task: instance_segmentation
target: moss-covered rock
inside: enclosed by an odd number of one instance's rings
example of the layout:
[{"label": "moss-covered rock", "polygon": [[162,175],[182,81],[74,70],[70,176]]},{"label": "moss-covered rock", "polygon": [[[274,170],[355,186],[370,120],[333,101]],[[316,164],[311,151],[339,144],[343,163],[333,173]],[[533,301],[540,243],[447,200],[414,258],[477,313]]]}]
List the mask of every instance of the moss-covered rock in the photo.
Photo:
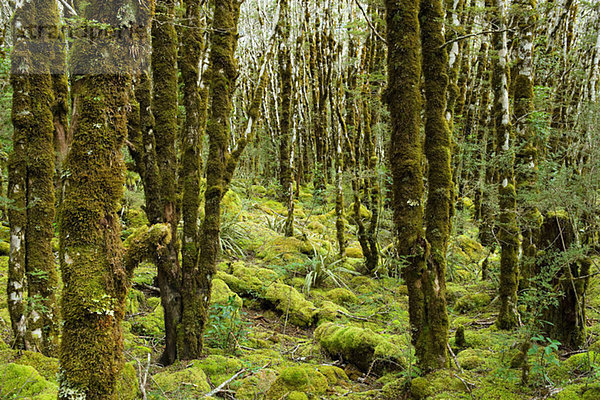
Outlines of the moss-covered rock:
[{"label": "moss-covered rock", "polygon": [[350,286],[356,293],[363,294],[370,294],[374,292],[377,288],[377,284],[370,278],[366,276],[357,276],[352,278],[350,282]]},{"label": "moss-covered rock", "polygon": [[358,246],[353,246],[346,248],[346,250],[345,255],[350,258],[355,258],[360,259],[364,258],[364,255],[362,249]]},{"label": "moss-covered rock", "polygon": [[55,383],[47,381],[36,369],[30,366],[10,363],[0,365],[0,376],[2,376],[2,381],[1,385],[2,389],[0,396],[7,399],[26,399],[49,400],[53,400],[57,398],[58,387]]},{"label": "moss-covered rock", "polygon": [[364,329],[352,326],[341,326],[331,323],[324,323],[316,329],[314,334],[315,338],[327,353],[333,357],[341,357],[345,360],[350,361],[363,371],[367,371],[372,368],[377,371],[386,370],[390,370],[402,368],[405,364],[399,347],[384,337],[368,329]]},{"label": "moss-covered rock", "polygon": [[257,267],[248,267],[244,263],[238,262],[230,266],[229,273],[219,271],[216,277],[221,280],[235,293],[260,299],[265,303],[282,313],[294,325],[305,327],[313,324],[317,309],[312,302],[308,301],[300,292],[293,287],[283,283],[278,280],[278,274],[274,271],[269,269]]},{"label": "moss-covered rock", "polygon": [[482,356],[481,351],[470,349],[466,349],[457,354],[457,359],[461,367],[466,370],[473,370],[478,369],[485,365],[485,360]]},{"label": "moss-covered rock", "polygon": [[268,286],[264,292],[264,299],[273,304],[277,310],[281,311],[284,316],[286,316],[291,323],[298,326],[309,326],[313,324],[317,309],[312,302],[305,299],[304,296],[291,286],[281,283],[276,282]]},{"label": "moss-covered rock", "polygon": [[326,393],[328,386],[328,379],[322,374],[321,374],[315,366],[306,365],[289,367],[281,371],[281,373],[269,389],[266,398],[268,400],[276,400],[289,398],[290,394],[297,392],[293,396],[298,399],[299,394],[305,394],[307,399],[317,399],[322,395]]},{"label": "moss-covered rock", "polygon": [[426,399],[432,396],[442,393],[462,393],[467,392],[467,389],[462,381],[456,377],[452,371],[448,370],[439,370],[423,377],[419,377],[411,380],[410,385],[410,392],[413,398],[418,400],[422,399]]},{"label": "moss-covered rock", "polygon": [[8,364],[13,363],[32,367],[45,379],[51,382],[56,382],[57,374],[59,371],[59,364],[58,359],[45,356],[38,352],[14,350],[11,349],[2,342],[4,349],[0,350],[0,364]]},{"label": "moss-covered rock", "polygon": [[22,351],[20,356],[16,362],[19,364],[30,366],[34,368],[47,380],[51,382],[55,382],[57,375],[59,371],[59,363],[58,359],[44,356],[41,353],[28,351]]},{"label": "moss-covered rock", "polygon": [[219,355],[211,355],[200,361],[195,361],[193,364],[202,369],[209,378],[212,383],[217,386],[228,379],[242,368],[242,362],[236,358],[227,357]]},{"label": "moss-covered rock", "polygon": [[480,310],[489,305],[492,299],[487,293],[476,293],[463,296],[456,301],[454,308],[456,312],[465,313],[471,311]]},{"label": "moss-covered rock", "polygon": [[231,290],[240,295],[260,296],[267,286],[278,280],[278,274],[274,271],[270,269],[262,268],[255,266],[248,266],[244,263],[240,261],[230,265],[227,272],[219,271],[216,277],[224,281]]},{"label": "moss-covered rock", "polygon": [[341,368],[335,366],[329,365],[319,365],[317,367],[318,371],[326,377],[329,385],[333,386],[343,384],[345,384],[350,381],[347,375]]},{"label": "moss-covered rock", "polygon": [[199,365],[192,364],[189,368],[176,371],[170,369],[153,375],[152,380],[157,389],[164,391],[168,395],[177,395],[181,398],[198,398],[211,390],[205,373]]},{"label": "moss-covered rock", "polygon": [[230,298],[233,297],[234,299],[234,303],[239,310],[243,306],[243,301],[241,297],[231,290],[225,282],[221,279],[215,278],[212,282],[211,301],[210,299],[211,304],[219,304],[224,305],[228,303]]},{"label": "moss-covered rock", "polygon": [[330,290],[324,294],[325,298],[339,305],[355,304],[358,300],[356,295],[349,290],[345,288],[337,288]]},{"label": "moss-covered rock", "polygon": [[235,395],[236,398],[242,400],[247,400],[264,399],[268,391],[277,378],[277,372],[271,369],[264,369],[259,371],[255,374],[242,380],[240,387],[236,390]]},{"label": "moss-covered rock", "polygon": [[312,232],[319,233],[324,233],[326,229],[325,225],[315,220],[313,220],[307,225],[307,229],[311,230]]},{"label": "moss-covered rock", "polygon": [[330,301],[324,301],[320,306],[317,312],[317,319],[319,323],[326,321],[336,321],[340,314],[340,310],[347,313],[347,311],[345,308]]},{"label": "moss-covered rock", "polygon": [[561,362],[560,365],[551,367],[549,371],[549,375],[552,380],[556,382],[566,382],[575,376],[580,377],[588,376],[594,371],[600,369],[600,353],[590,351],[584,353],[576,354]]},{"label": "moss-covered rock", "polygon": [[282,261],[286,263],[301,262],[307,258],[303,255],[313,254],[313,248],[310,243],[294,237],[275,237],[264,244],[261,250],[258,254],[259,257],[264,259],[267,262],[280,262]]}]

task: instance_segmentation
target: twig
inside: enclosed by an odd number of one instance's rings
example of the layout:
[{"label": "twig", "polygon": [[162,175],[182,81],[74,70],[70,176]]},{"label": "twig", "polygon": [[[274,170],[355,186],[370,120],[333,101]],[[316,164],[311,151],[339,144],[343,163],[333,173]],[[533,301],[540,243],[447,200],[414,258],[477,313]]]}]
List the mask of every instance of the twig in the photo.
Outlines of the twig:
[{"label": "twig", "polygon": [[352,315],[343,311],[338,309],[337,312],[347,317],[358,320],[363,321],[369,322],[372,321],[368,318]]},{"label": "twig", "polygon": [[205,395],[208,397],[214,396],[216,394],[222,391],[225,386],[226,386],[242,374],[246,372],[247,370],[246,368],[242,368],[241,370],[215,388]]},{"label": "twig", "polygon": [[475,387],[475,384],[472,383],[467,381],[459,376],[455,374],[454,373],[454,377],[458,378],[464,385],[468,391],[472,399],[475,399],[474,395],[473,395],[471,387]]},{"label": "twig", "polygon": [[169,399],[166,394],[162,388],[155,380],[151,375],[150,377],[151,379],[154,383],[159,389],[165,398],[165,399],[169,400]]},{"label": "twig", "polygon": [[142,365],[139,360],[137,360],[140,377],[139,387],[142,394],[142,399],[145,400],[147,399],[146,389],[147,379],[151,361],[151,357],[149,353],[147,356],[147,364],[144,370],[144,372],[142,375]]},{"label": "twig", "polygon": [[373,25],[370,19],[363,8],[359,1],[360,0],[355,0],[356,3],[366,20],[370,28],[377,38],[381,40],[383,43],[387,44],[387,42],[385,38],[383,38]]},{"label": "twig", "polygon": [[442,49],[455,42],[456,42],[476,36],[489,34],[507,32],[513,30],[509,28],[501,30],[491,30],[478,32],[465,35],[459,36],[450,40],[446,42],[441,46],[440,45],[440,49]]},{"label": "twig", "polygon": [[60,1],[66,9],[67,8],[74,16],[78,16],[77,12],[74,9],[68,2],[64,0],[60,0]]},{"label": "twig", "polygon": [[455,354],[454,353],[449,343],[447,343],[447,347],[457,367],[461,373],[464,373],[464,371],[460,365]]}]

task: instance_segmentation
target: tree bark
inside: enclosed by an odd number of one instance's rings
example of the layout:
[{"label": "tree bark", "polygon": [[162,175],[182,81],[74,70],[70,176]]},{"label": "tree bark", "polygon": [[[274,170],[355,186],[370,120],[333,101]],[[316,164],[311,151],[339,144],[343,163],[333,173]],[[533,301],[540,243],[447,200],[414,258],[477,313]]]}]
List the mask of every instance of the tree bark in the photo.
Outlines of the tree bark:
[{"label": "tree bark", "polygon": [[170,366],[177,358],[177,327],[181,318],[181,268],[179,258],[179,244],[177,240],[177,228],[179,220],[179,211],[177,207],[177,159],[175,147],[177,124],[178,101],[177,52],[178,41],[174,23],[175,2],[171,0],[156,0],[156,16],[152,25],[152,49],[153,90],[152,110],[155,120],[155,134],[157,163],[160,183],[159,191],[160,197],[161,222],[170,224],[173,240],[157,254],[158,283],[161,290],[161,301],[164,311],[165,333],[165,349],[160,359],[161,364]]},{"label": "tree bark", "polygon": [[508,50],[507,43],[504,0],[486,0],[486,4],[490,9],[490,23],[497,30],[493,35],[493,48],[497,55],[493,59],[493,72],[492,87],[494,94],[494,122],[496,137],[496,152],[498,159],[498,190],[500,213],[498,221],[498,239],[501,245],[500,278],[499,296],[500,300],[500,309],[496,324],[501,329],[511,329],[519,325],[519,317],[517,307],[517,296],[519,269],[518,253],[519,249],[519,230],[516,217],[516,195],[514,175],[514,133],[510,122]]}]

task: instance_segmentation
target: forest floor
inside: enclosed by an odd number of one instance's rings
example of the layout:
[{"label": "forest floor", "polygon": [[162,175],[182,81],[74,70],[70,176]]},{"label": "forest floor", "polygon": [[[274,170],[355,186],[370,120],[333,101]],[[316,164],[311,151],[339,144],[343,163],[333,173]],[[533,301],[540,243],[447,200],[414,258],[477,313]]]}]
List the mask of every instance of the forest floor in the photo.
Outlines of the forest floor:
[{"label": "forest floor", "polygon": [[[334,200],[326,198],[321,206],[313,197],[310,188],[302,189],[295,210],[295,237],[283,237],[286,208],[274,198],[278,189],[237,183],[225,198],[222,231],[223,258],[214,281],[210,327],[206,334],[206,358],[179,362],[167,368],[154,364],[162,349],[164,337],[162,310],[155,283],[156,269],[148,263],[137,269],[124,323],[126,367],[118,384],[118,399],[143,399],[139,381],[148,399],[201,399],[212,390],[215,398],[236,399],[424,399],[600,399],[600,278],[594,275],[588,289],[586,351],[572,352],[537,334],[528,353],[528,384],[522,384],[523,362],[519,354],[522,341],[536,332],[527,324],[511,333],[495,328],[498,258],[477,242],[477,229],[471,218],[468,198],[458,212],[448,256],[447,298],[450,321],[451,368],[421,378],[415,367],[410,341],[407,288],[399,277],[399,266],[393,257],[391,215],[383,214],[378,234],[384,259],[374,277],[360,274],[363,258],[352,223],[347,223],[349,246],[346,260],[339,261],[336,253]],[[58,361],[35,353],[10,349],[10,329],[5,290],[0,293],[0,327],[4,341],[0,341],[0,399],[55,399],[58,388]],[[124,239],[146,223],[141,207],[144,195],[135,191],[127,191],[122,215]],[[0,285],[6,285],[8,229],[1,227]],[[491,279],[481,281],[481,262],[489,256]],[[352,207],[347,206],[347,218],[352,221]]]}]

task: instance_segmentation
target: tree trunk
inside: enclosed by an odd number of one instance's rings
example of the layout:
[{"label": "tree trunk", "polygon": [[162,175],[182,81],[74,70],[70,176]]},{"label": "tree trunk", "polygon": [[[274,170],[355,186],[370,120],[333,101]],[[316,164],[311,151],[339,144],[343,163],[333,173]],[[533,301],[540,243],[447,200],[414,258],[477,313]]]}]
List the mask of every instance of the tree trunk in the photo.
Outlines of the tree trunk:
[{"label": "tree trunk", "polygon": [[160,181],[160,201],[161,221],[171,225],[173,239],[169,245],[160,251],[157,256],[158,282],[161,293],[161,303],[163,307],[166,336],[165,350],[160,359],[160,364],[171,365],[177,359],[177,329],[181,316],[181,269],[179,261],[179,245],[177,241],[177,228],[179,220],[179,213],[177,207],[177,158],[175,148],[178,104],[177,51],[178,42],[174,24],[175,1],[171,0],[157,0],[156,5],[156,16],[152,25],[152,49],[153,89],[152,110],[155,120],[156,155]]},{"label": "tree trunk", "polygon": [[[208,121],[206,130],[209,140],[209,152],[207,162],[207,186],[205,194],[205,217],[201,227],[200,238],[200,253],[197,273],[193,277],[194,297],[186,301],[186,304],[193,304],[196,320],[193,334],[197,352],[201,352],[203,345],[203,335],[207,324],[213,275],[215,275],[220,246],[221,201],[227,189],[228,181],[233,174],[234,167],[229,175],[228,163],[234,156],[228,152],[230,129],[230,116],[232,109],[232,98],[238,71],[234,56],[237,45],[237,27],[241,4],[236,0],[224,0],[215,3],[212,33],[210,38],[211,48],[210,58],[209,101]],[[189,310],[183,310],[186,315]]]},{"label": "tree trunk", "polygon": [[[51,242],[54,235],[54,172],[55,162],[54,141],[54,121],[52,110],[55,100],[52,76],[53,68],[52,60],[48,56],[54,55],[56,40],[46,36],[22,36],[23,31],[40,27],[58,27],[59,20],[58,9],[54,1],[38,0],[17,8],[15,16],[16,49],[13,64],[13,75],[12,79],[14,94],[13,123],[15,127],[14,140],[14,152],[11,156],[9,194],[19,209],[11,209],[9,214],[11,225],[11,252],[9,274],[9,306],[16,344],[30,350],[36,350],[52,356],[58,344],[58,313],[55,296],[58,285],[58,279]],[[27,315],[24,315],[23,291],[25,280],[23,272],[27,273]]]},{"label": "tree trunk", "polygon": [[182,133],[182,154],[180,179],[183,183],[183,197],[182,204],[183,226],[182,267],[182,308],[180,358],[185,359],[195,359],[201,356],[202,345],[197,334],[199,329],[195,311],[193,277],[197,273],[198,259],[198,218],[200,203],[200,176],[202,169],[201,148],[206,121],[207,105],[207,92],[202,84],[202,89],[198,87],[199,75],[199,66],[204,47],[203,35],[200,25],[200,0],[186,0],[185,26],[182,36],[183,51],[180,60],[180,66],[184,84],[184,92],[183,99],[186,112],[186,117]]},{"label": "tree trunk", "polygon": [[490,9],[490,17],[491,25],[499,29],[493,33],[493,47],[496,55],[493,59],[493,75],[492,86],[494,94],[494,116],[496,135],[496,153],[498,157],[498,192],[500,213],[498,223],[498,237],[501,247],[500,285],[499,289],[500,309],[496,323],[500,329],[511,329],[519,325],[519,317],[517,309],[517,296],[519,269],[518,253],[519,249],[519,231],[516,218],[516,196],[514,174],[514,136],[510,120],[510,110],[508,89],[509,85],[509,72],[504,0],[486,0],[486,4]]},{"label": "tree trunk", "polygon": [[451,228],[451,216],[453,212],[453,185],[451,163],[451,134],[445,114],[446,110],[446,92],[448,87],[447,68],[447,54],[444,47],[443,26],[443,9],[441,0],[422,0],[419,18],[421,26],[424,83],[426,101],[425,114],[425,149],[428,165],[428,194],[425,215],[427,229],[426,238],[430,245],[430,253],[427,259],[427,267],[423,274],[422,287],[427,313],[427,337],[428,355],[421,360],[425,370],[448,367],[447,341],[448,333],[448,320],[445,295],[446,256]]},{"label": "tree trunk", "polygon": [[409,317],[418,366],[426,372],[447,364],[446,346],[432,341],[439,333],[434,331],[441,321],[436,317],[428,315],[431,310],[428,306],[432,287],[435,271],[428,271],[429,245],[426,239],[423,223],[423,151],[421,142],[420,127],[421,100],[420,87],[421,68],[418,13],[420,4],[412,0],[386,0],[387,16],[388,68],[389,80],[386,97],[391,116],[392,124],[390,158],[393,181],[394,220],[396,228],[398,254],[406,263],[403,272],[409,295]]},{"label": "tree trunk", "polygon": [[515,82],[514,83],[514,116],[517,144],[518,148],[515,161],[516,173],[516,186],[520,199],[520,227],[522,236],[521,283],[522,288],[528,286],[528,280],[534,276],[535,261],[539,231],[541,223],[541,215],[530,196],[534,194],[537,177],[538,162],[535,133],[531,126],[530,119],[534,109],[533,103],[534,99],[533,56],[534,29],[537,18],[535,13],[536,7],[536,0],[518,0],[514,5],[519,31]]},{"label": "tree trunk", "polygon": [[[59,399],[85,398],[90,399],[116,399],[115,386],[123,365],[123,342],[121,322],[124,315],[125,301],[132,273],[123,262],[123,252],[120,236],[121,226],[117,212],[123,192],[125,168],[121,149],[127,133],[126,113],[132,66],[130,62],[129,50],[132,43],[123,38],[131,37],[127,31],[117,35],[102,33],[94,37],[96,46],[90,52],[89,39],[81,36],[73,43],[71,58],[74,102],[78,103],[78,112],[74,121],[73,142],[65,163],[69,175],[65,183],[65,193],[60,216],[60,259],[64,288],[62,298],[62,314],[64,321],[60,354],[61,369]],[[84,19],[98,21],[95,30],[105,25],[112,29],[123,26],[123,22],[115,11],[132,3],[114,0],[88,2],[79,12]],[[138,26],[144,26],[149,22],[152,3],[134,1],[133,6]],[[85,24],[77,34],[82,35],[87,32]]]},{"label": "tree trunk", "polygon": [[[562,293],[557,303],[550,303],[545,310],[541,319],[550,323],[543,327],[547,335],[553,339],[560,341],[563,346],[574,349],[581,348],[585,343],[585,326],[586,322],[585,311],[585,296],[590,274],[591,261],[587,258],[576,260],[565,261],[560,254],[573,249],[576,244],[576,235],[572,222],[565,213],[553,213],[547,215],[541,228],[539,248],[541,252],[542,270],[556,271],[551,282],[552,286]],[[562,260],[563,264],[557,265],[556,260]]]}]

